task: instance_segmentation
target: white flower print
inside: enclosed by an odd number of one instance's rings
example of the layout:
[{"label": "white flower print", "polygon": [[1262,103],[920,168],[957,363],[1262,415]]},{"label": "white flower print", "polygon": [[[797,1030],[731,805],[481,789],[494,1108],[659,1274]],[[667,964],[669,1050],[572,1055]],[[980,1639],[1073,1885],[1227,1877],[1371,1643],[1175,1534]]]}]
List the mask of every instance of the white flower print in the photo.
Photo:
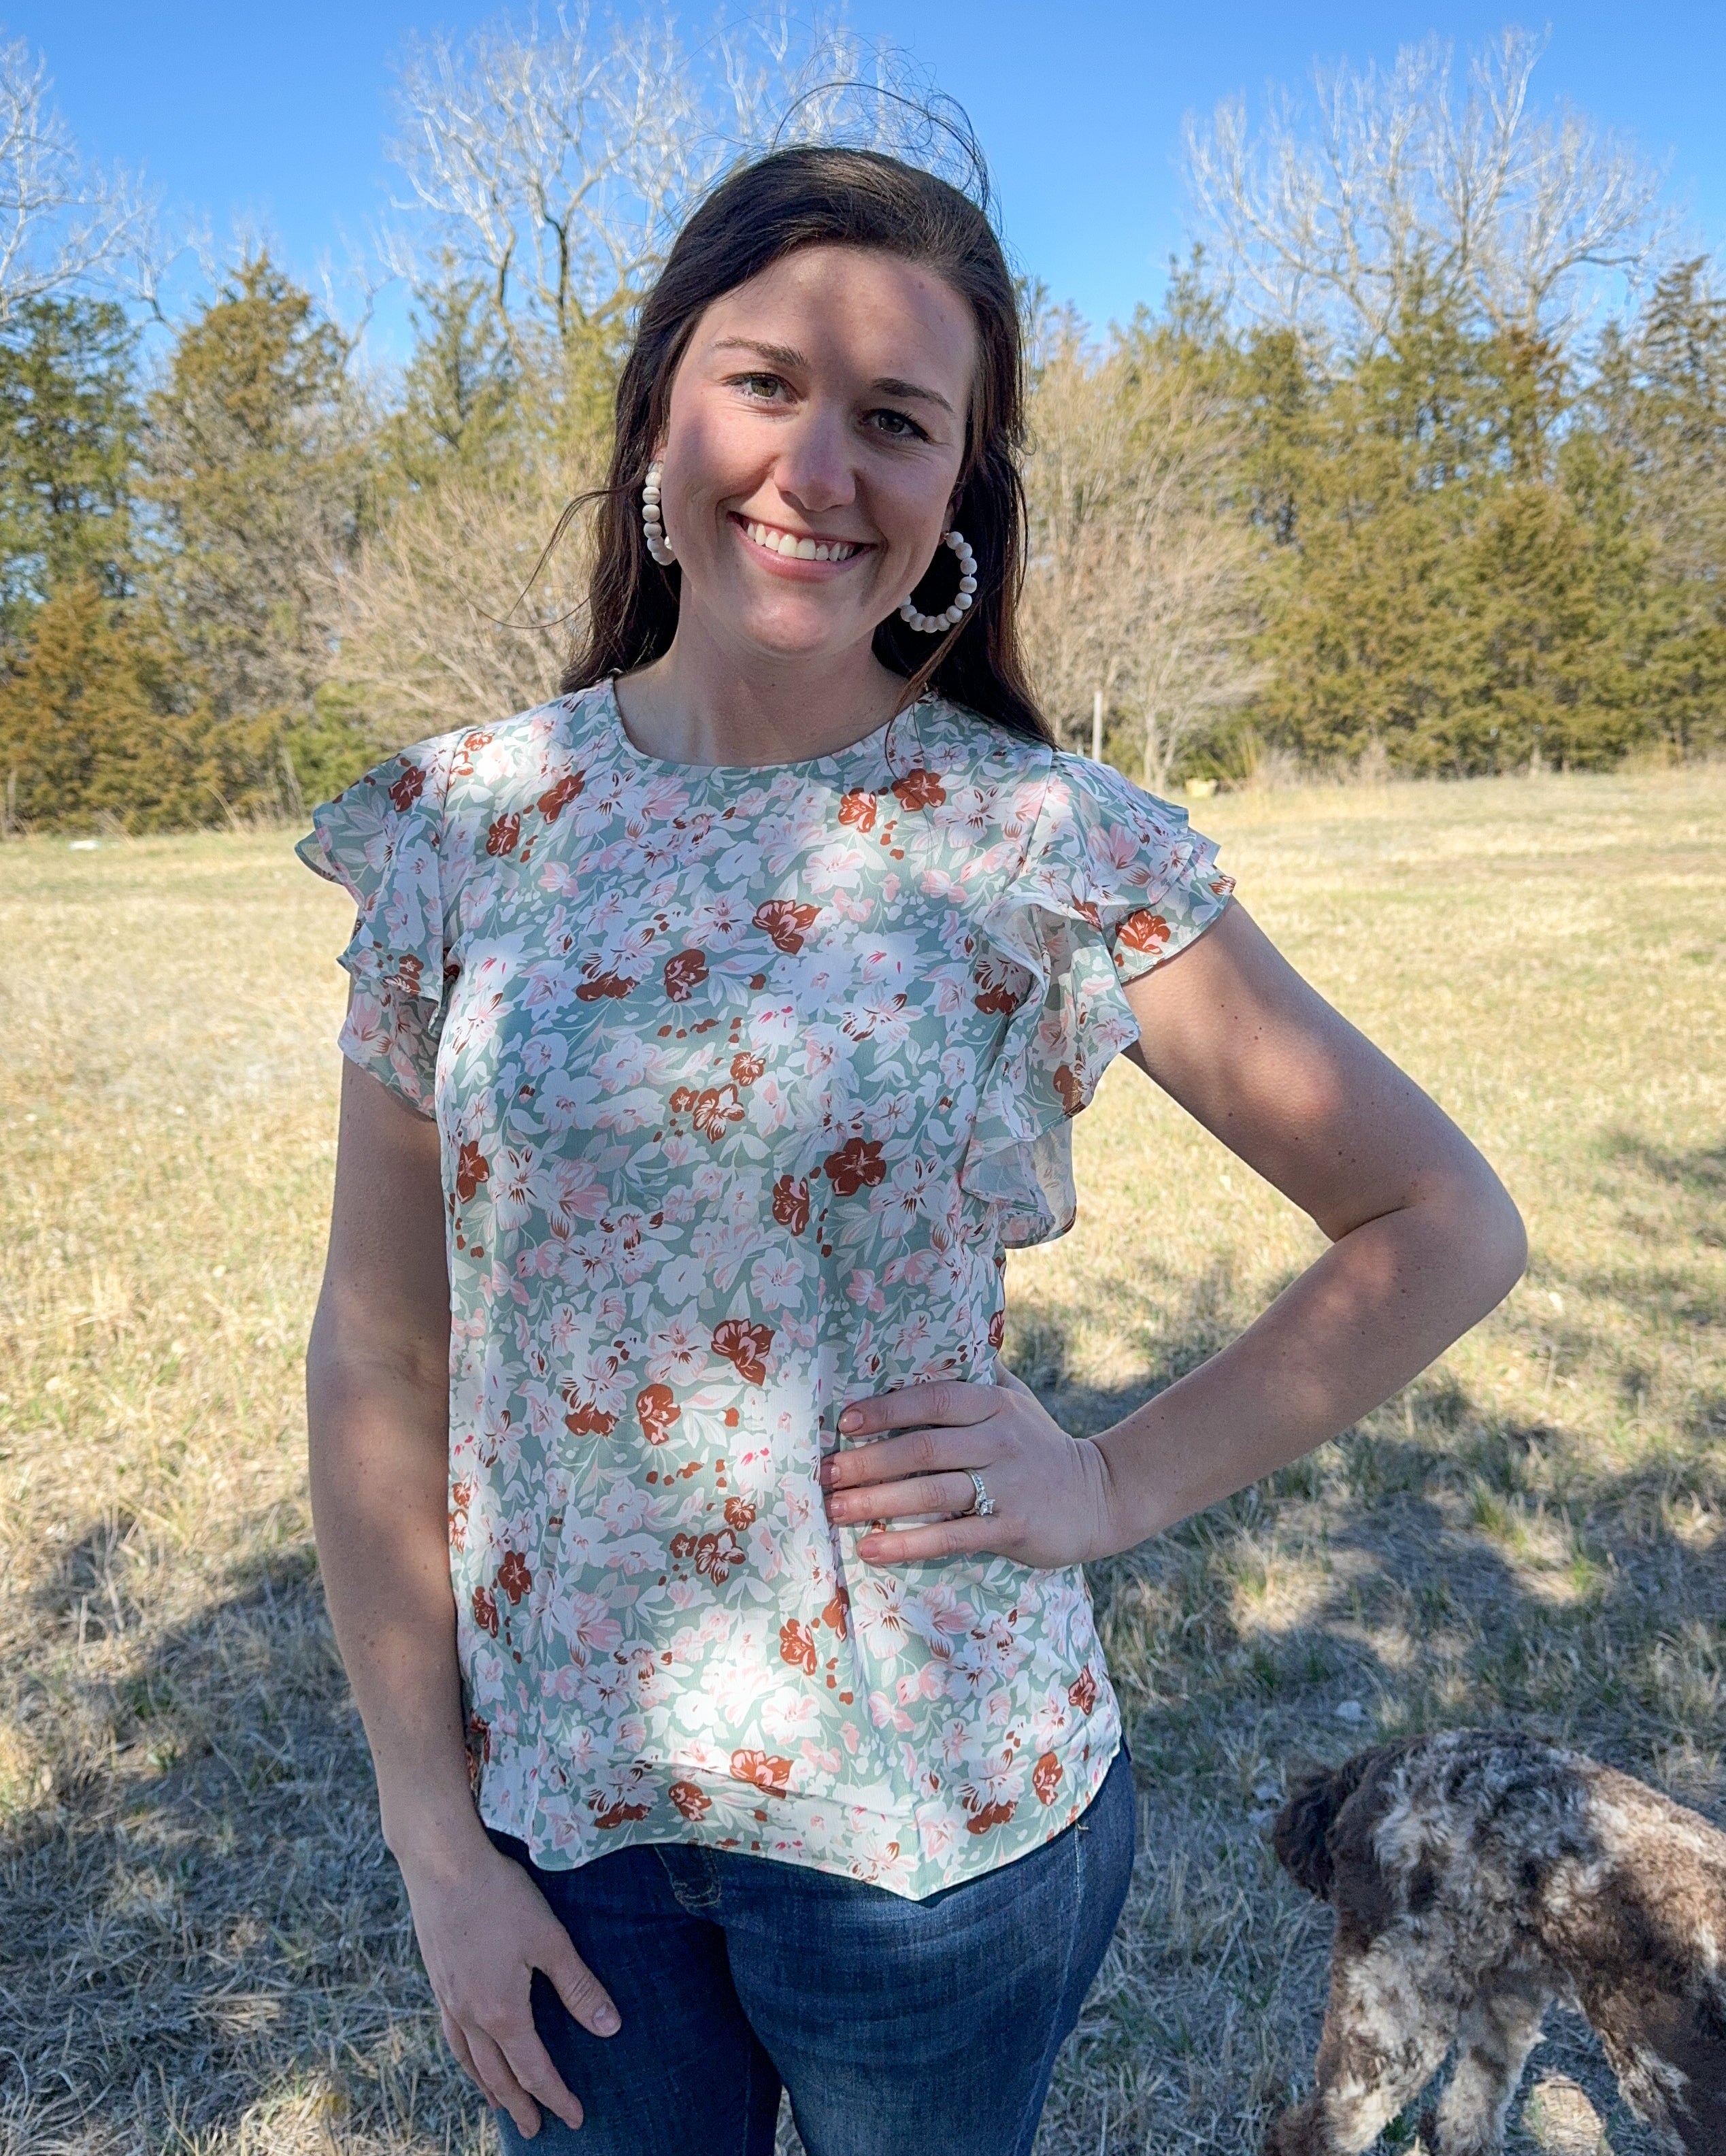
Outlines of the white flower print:
[{"label": "white flower print", "polygon": [[466,1721],[483,1819],[558,1866],[642,1840],[727,1842],[920,1896],[1035,1848],[1083,1811],[1118,1743],[1119,1722],[1078,1572],[1033,1573],[990,1557],[894,1570],[860,1563],[853,1532],[828,1526],[815,1471],[845,1400],[958,1370],[994,1375],[1004,1248],[1047,1240],[1067,1226],[1066,1133],[1112,1055],[1137,1035],[1120,984],[1169,959],[1224,909],[1229,886],[1182,817],[1107,769],[1002,732],[935,699],[838,755],[762,773],[655,771],[635,755],[607,686],[401,752],[319,811],[302,856],[348,889],[358,909],[342,1052],[439,1123],[450,1276],[450,1564]]}]

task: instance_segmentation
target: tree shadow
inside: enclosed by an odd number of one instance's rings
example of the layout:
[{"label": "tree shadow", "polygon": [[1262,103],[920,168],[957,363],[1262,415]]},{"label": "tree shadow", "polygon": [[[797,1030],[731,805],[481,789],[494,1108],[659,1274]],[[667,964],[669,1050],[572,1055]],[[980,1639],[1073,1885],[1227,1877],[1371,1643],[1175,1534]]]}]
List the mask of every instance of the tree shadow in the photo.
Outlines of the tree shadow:
[{"label": "tree shadow", "polygon": [[8,1912],[0,1943],[0,1992],[12,2008],[0,2058],[0,2137],[23,2146],[167,2147],[243,2128],[282,2150],[328,2147],[331,2128],[349,2120],[384,2146],[419,2136],[456,2147],[473,2140],[478,2111],[440,2047],[398,1875],[382,1843],[364,1742],[338,1666],[310,1549],[270,1553],[233,1568],[222,1600],[154,1637],[122,1583],[129,1521],[114,1515],[88,1523],[37,1587],[42,1672],[22,1698],[23,1727],[71,1727],[52,1800],[0,1828],[0,1882]]},{"label": "tree shadow", "polygon": [[[1436,1370],[1332,1445],[1166,1535],[1092,1569],[1097,1620],[1129,1729],[1147,1830],[1138,1901],[1141,1939],[1187,1943],[1133,1946],[1136,1996],[1112,1999],[1096,2044],[1103,2060],[1173,2036],[1186,2063],[1185,2107],[1119,2114],[1120,2127],[1174,2146],[1199,2116],[1237,2118],[1242,2148],[1309,2071],[1322,2008],[1327,1922],[1281,1875],[1256,1840],[1292,1771],[1312,1761],[1334,1764],[1379,1737],[1472,1724],[1518,1727],[1590,1751],[1726,1825],[1726,1533],[1721,1532],[1726,1395],[1708,1394],[1627,1460],[1608,1463],[1557,1414],[1509,1415]],[[1208,1276],[1169,1312],[1143,1381],[1111,1389],[1077,1382],[1072,1336],[1048,1313],[1023,1312],[1006,1351],[1065,1428],[1089,1435],[1118,1420],[1234,1335],[1243,1317]],[[1538,2066],[1560,2066],[1586,2089],[1623,2156],[1654,2147],[1617,2099],[1615,2081],[1585,2024],[1555,2015]],[[1619,1154],[1683,1196],[1687,1229],[1717,1217],[1726,1148],[1659,1157],[1646,1149]],[[1590,1283],[1640,1324],[1667,1318],[1674,1289],[1706,1324],[1714,1312],[1696,1283],[1641,1276]],[[1634,1413],[1651,1381],[1612,1340],[1571,1324],[1558,1354],[1619,1358],[1625,1404]],[[1222,2088],[1218,2035],[1231,2014],[1282,2030]],[[1088,2114],[1073,2120],[1077,2146],[1098,2127]],[[1209,1894],[1212,1918],[1197,1924],[1190,1912]]]}]

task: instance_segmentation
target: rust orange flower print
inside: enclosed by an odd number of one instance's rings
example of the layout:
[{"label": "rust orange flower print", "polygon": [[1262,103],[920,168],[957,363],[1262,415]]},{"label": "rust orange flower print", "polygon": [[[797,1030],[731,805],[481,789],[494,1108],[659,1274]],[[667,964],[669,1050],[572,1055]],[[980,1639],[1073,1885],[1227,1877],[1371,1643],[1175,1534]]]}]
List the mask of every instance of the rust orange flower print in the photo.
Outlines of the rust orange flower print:
[{"label": "rust orange flower print", "polygon": [[449,1543],[470,1762],[482,1816],[556,1866],[634,1841],[691,1840],[763,1853],[922,1897],[1049,1840],[1089,1804],[1119,1743],[1119,1722],[1081,1574],[984,1558],[886,1570],[857,1560],[854,1530],[828,1527],[816,1474],[849,1400],[934,1377],[997,1383],[1006,1250],[1062,1234],[1075,1214],[1070,1131],[1110,1060],[1138,1033],[1122,984],[1169,960],[1221,913],[1231,887],[1183,815],[1107,768],[1017,737],[932,698],[836,755],[758,770],[672,765],[634,749],[609,685],[402,752],[317,811],[301,855],[357,902],[343,1052],[439,1124],[451,1291]]}]

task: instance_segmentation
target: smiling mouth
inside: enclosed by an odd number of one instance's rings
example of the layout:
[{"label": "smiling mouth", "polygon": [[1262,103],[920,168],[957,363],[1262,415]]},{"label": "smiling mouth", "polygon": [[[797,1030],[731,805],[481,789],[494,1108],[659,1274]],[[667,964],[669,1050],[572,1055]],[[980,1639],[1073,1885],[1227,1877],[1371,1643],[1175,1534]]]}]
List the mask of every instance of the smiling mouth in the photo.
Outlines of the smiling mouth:
[{"label": "smiling mouth", "polygon": [[870,550],[866,543],[817,539],[810,535],[801,535],[756,521],[745,519],[734,514],[732,520],[757,549],[783,559],[821,562],[843,562]]}]

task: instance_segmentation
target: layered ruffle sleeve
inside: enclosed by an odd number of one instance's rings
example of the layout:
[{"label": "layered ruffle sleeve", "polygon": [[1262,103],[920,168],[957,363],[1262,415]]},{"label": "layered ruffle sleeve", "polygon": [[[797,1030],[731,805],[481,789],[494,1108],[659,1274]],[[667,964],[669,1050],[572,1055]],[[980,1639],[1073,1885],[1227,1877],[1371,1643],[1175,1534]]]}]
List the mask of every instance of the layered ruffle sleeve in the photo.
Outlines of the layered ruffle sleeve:
[{"label": "layered ruffle sleeve", "polygon": [[312,814],[313,830],[298,843],[295,853],[315,872],[346,889],[358,907],[352,937],[339,957],[352,983],[339,1045],[343,1053],[426,1116],[435,1112],[435,1069],[445,986],[444,803],[449,762],[445,742],[432,742],[406,749],[384,761]]},{"label": "layered ruffle sleeve", "polygon": [[1009,1248],[1043,1242],[1066,1232],[1076,1213],[1071,1143],[1071,1120],[1090,1102],[1106,1065],[1141,1034],[1122,987],[1172,959],[1222,915],[1234,886],[1215,867],[1216,845],[1190,829],[1184,811],[1143,792],[1110,766],[1055,752],[1020,867],[980,917],[989,964],[1012,1012],[1000,1053],[980,1089],[977,1122],[960,1178],[963,1187],[994,1206],[999,1239]]}]

